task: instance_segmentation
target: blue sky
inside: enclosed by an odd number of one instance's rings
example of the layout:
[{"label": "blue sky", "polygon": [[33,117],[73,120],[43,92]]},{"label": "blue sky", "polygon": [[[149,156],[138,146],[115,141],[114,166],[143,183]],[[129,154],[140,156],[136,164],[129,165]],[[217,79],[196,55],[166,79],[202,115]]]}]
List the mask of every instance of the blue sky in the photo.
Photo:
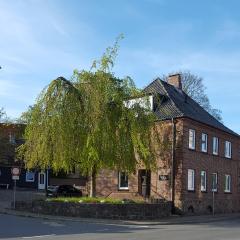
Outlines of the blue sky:
[{"label": "blue sky", "polygon": [[0,72],[0,106],[3,106],[10,117],[18,117],[29,105],[33,104],[39,92],[52,80],[59,76],[70,77],[74,68],[80,69],[89,68],[93,60],[100,57],[106,47],[112,45],[116,37],[122,32],[125,36],[122,42],[114,71],[119,78],[128,75],[134,79],[138,87],[145,86],[158,76],[179,70],[189,70],[193,73],[203,77],[211,103],[215,107],[221,109],[225,125],[240,133],[240,93],[240,24],[240,1],[210,0],[193,1],[181,0],[108,0],[83,1],[77,0],[0,0],[0,64],[2,68]]}]

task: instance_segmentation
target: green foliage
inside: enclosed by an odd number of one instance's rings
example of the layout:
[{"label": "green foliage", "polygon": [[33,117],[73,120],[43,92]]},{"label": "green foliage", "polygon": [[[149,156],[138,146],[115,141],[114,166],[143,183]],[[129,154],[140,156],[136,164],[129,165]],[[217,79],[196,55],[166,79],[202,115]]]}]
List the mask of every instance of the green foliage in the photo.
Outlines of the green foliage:
[{"label": "green foliage", "polygon": [[90,70],[75,71],[70,81],[60,77],[53,81],[42,91],[34,105],[24,115],[24,120],[27,124],[25,135],[26,142],[18,150],[19,155],[25,159],[28,168],[38,167],[43,169],[50,167],[56,172],[63,170],[70,173],[73,169],[78,169],[84,174],[88,175],[103,168],[123,170],[129,172],[133,172],[138,164],[144,164],[147,168],[151,168],[155,166],[155,146],[152,141],[152,132],[150,131],[154,124],[155,117],[152,112],[142,107],[140,103],[136,103],[130,108],[126,107],[126,101],[131,98],[135,98],[140,96],[144,96],[144,93],[137,89],[132,79],[128,77],[122,79],[116,78],[112,70],[118,49],[118,39],[113,47],[108,48],[100,61],[95,61]]}]

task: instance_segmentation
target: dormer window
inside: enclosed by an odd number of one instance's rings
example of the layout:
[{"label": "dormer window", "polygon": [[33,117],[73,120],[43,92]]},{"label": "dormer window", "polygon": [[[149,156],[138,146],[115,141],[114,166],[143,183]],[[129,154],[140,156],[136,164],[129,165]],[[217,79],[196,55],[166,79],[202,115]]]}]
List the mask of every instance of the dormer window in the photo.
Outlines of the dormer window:
[{"label": "dormer window", "polygon": [[149,110],[152,111],[153,109],[153,95],[149,95],[149,96],[140,97],[138,98],[130,99],[126,101],[124,101],[124,105],[128,108],[134,108],[135,104],[138,104],[140,107],[145,109],[149,111]]}]

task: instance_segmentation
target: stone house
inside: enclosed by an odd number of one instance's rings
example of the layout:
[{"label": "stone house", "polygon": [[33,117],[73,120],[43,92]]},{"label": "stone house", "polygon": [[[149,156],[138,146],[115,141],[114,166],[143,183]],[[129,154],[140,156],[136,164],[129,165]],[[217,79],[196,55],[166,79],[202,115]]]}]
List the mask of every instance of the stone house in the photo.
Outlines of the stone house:
[{"label": "stone house", "polygon": [[[212,116],[182,90],[181,76],[177,74],[169,76],[168,82],[157,79],[147,86],[144,91],[152,96],[151,98],[153,109],[158,118],[159,130],[159,134],[163,135],[170,144],[169,148],[157,158],[157,170],[148,171],[141,167],[137,169],[135,173],[128,176],[127,173],[107,170],[102,170],[98,176],[96,184],[97,196],[101,196],[117,198],[128,198],[132,199],[147,198],[154,202],[163,201],[171,201],[173,204],[173,210],[181,212],[208,213],[213,211],[218,212],[234,212],[240,210],[240,140],[239,135],[228,128]],[[156,103],[161,99],[161,104]]]}]

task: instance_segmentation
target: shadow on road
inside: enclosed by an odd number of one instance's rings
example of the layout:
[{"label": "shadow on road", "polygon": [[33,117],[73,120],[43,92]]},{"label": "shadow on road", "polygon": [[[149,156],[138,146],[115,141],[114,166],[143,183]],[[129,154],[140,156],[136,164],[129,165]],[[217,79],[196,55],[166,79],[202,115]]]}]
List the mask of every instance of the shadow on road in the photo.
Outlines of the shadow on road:
[{"label": "shadow on road", "polygon": [[100,233],[108,234],[125,233],[129,233],[143,230],[147,228],[149,230],[154,229],[154,227],[142,226],[115,225],[107,224],[101,224],[81,222],[61,221],[43,220],[45,219],[31,218],[21,217],[9,215],[0,215],[0,238],[18,238],[39,236],[62,235],[88,234],[90,233],[97,234],[102,234]]},{"label": "shadow on road", "polygon": [[[0,239],[15,238],[38,238],[51,239],[51,235],[56,237],[61,236],[65,239],[93,239],[102,239],[106,240],[116,238],[113,236],[119,236],[120,233],[126,234],[124,239],[129,239],[127,234],[135,233],[138,237],[142,236],[146,237],[150,234],[154,235],[155,239],[159,239],[159,234],[165,238],[165,237],[169,235],[173,237],[168,239],[188,239],[201,239],[199,238],[194,238],[198,236],[192,236],[193,232],[197,231],[196,233],[208,236],[204,239],[218,239],[216,238],[209,238],[213,233],[227,235],[234,234],[239,236],[240,232],[240,217],[225,218],[223,217],[218,221],[200,222],[196,223],[192,222],[185,223],[179,219],[180,221],[171,224],[155,225],[119,225],[99,223],[80,222],[57,220],[49,220],[38,218],[34,218],[0,214]],[[201,217],[199,218],[207,220],[206,215],[205,218]],[[179,237],[182,233],[182,238]]]}]

